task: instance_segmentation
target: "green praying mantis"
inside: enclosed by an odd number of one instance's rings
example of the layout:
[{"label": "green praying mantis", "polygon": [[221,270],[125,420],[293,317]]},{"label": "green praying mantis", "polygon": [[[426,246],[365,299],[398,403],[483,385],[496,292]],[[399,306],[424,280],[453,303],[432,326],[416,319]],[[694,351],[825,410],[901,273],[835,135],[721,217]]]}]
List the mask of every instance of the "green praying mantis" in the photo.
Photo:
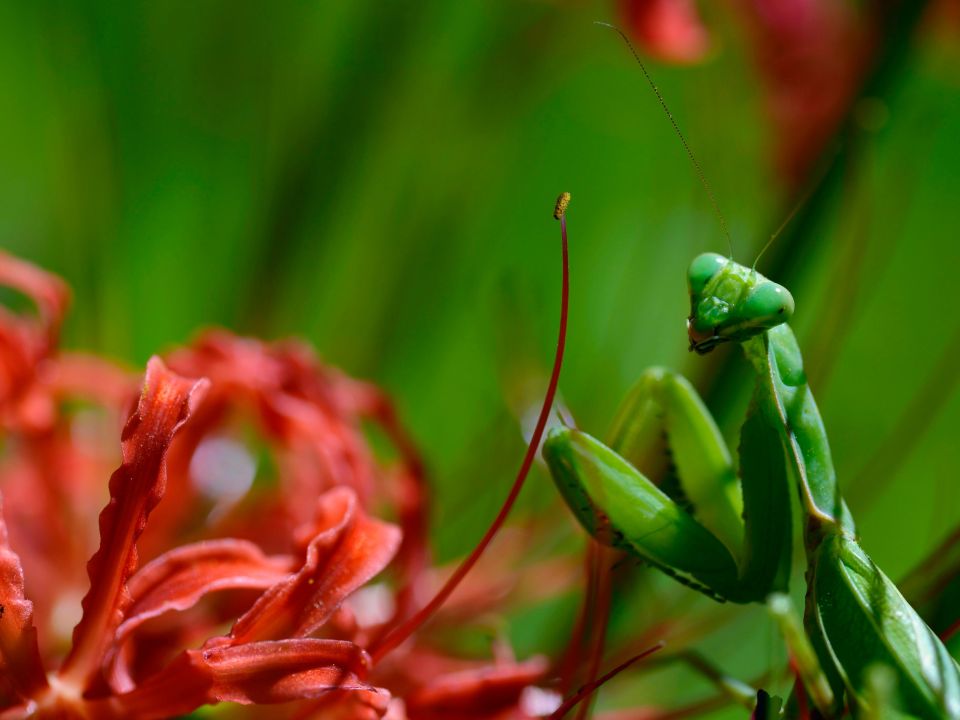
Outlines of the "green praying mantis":
[{"label": "green praying mantis", "polygon": [[[945,647],[859,545],[853,520],[840,494],[824,426],[804,374],[801,354],[788,322],[795,309],[789,290],[722,255],[708,252],[693,259],[688,275],[692,311],[687,324],[691,350],[704,355],[723,342],[738,342],[755,375],[756,385],[747,417],[741,429],[739,477],[718,428],[694,389],[682,376],[658,367],[645,372],[618,411],[608,445],[575,428],[554,429],[542,450],[558,489],[581,524],[598,541],[627,551],[715,599],[741,603],[768,602],[781,613],[791,564],[791,491],[799,491],[807,565],[804,629],[787,638],[796,659],[802,657],[812,680],[805,685],[822,716],[838,717],[847,705],[857,715],[876,711],[871,679],[875,666],[892,669],[896,689],[889,710],[923,718],[960,718],[960,669]],[[664,434],[673,453],[684,497],[667,495],[630,462],[651,452]]]},{"label": "green praying mantis", "polygon": [[[575,428],[552,429],[542,451],[557,488],[580,523],[598,542],[626,551],[716,600],[740,603],[766,603],[781,628],[802,681],[803,698],[794,697],[783,709],[760,692],[754,718],[797,717],[808,696],[822,717],[895,718],[960,719],[960,668],[941,642],[859,544],[852,515],[841,497],[824,425],[807,382],[798,343],[788,323],[796,308],[789,290],[725,256],[707,252],[693,259],[688,272],[691,309],[687,324],[690,349],[703,356],[726,341],[739,344],[756,378],[755,389],[740,435],[738,472],[715,422],[692,386],[680,375],[662,368],[647,369],[622,403],[606,444]],[[793,534],[791,496],[798,492],[806,560],[806,594],[802,625],[793,612],[786,591],[791,570]],[[729,235],[708,182],[665,101],[626,35],[615,26],[599,23],[616,31],[628,45],[697,172],[729,241]],[[680,481],[677,487],[658,487],[637,468],[661,451],[665,437]]]}]

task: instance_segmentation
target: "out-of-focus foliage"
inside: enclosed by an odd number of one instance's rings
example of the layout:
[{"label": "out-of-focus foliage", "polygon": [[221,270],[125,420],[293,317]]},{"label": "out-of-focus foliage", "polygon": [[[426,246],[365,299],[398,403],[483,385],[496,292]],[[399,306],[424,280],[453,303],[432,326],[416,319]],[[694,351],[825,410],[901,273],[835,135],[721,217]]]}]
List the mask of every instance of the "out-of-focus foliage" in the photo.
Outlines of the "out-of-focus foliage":
[{"label": "out-of-focus foliage", "polygon": [[[643,367],[656,363],[679,367],[695,378],[717,359],[688,359],[684,333],[686,264],[697,251],[726,249],[717,222],[670,126],[616,35],[591,23],[617,15],[611,3],[519,0],[402,3],[330,2],[255,4],[217,1],[133,3],[50,1],[0,3],[0,245],[65,277],[76,293],[65,344],[97,350],[139,365],[155,350],[188,340],[198,326],[221,324],[243,333],[305,336],[331,362],[388,387],[425,452],[435,487],[433,537],[438,558],[449,559],[470,548],[501,501],[523,444],[517,418],[539,400],[553,342],[559,279],[557,227],[549,215],[557,192],[571,190],[572,306],[568,357],[560,386],[579,424],[602,433],[618,401]],[[878,493],[863,470],[877,453],[898,445],[895,428],[956,337],[957,198],[960,157],[960,44],[945,15],[923,22],[886,102],[869,108],[871,131],[831,200],[817,253],[804,254],[793,285],[801,341],[813,365],[833,364],[814,391],[823,409],[841,478],[870,554],[894,578],[901,577],[959,521],[960,402],[949,373],[937,379],[947,395],[923,433]],[[650,66],[717,193],[741,259],[752,256],[789,209],[772,160],[772,136],[762,108],[760,74],[731,3],[704,8],[711,27],[711,54],[695,67]],[[560,648],[571,617],[549,606],[531,609],[514,628],[521,650]],[[556,520],[556,541],[575,547],[580,537],[541,474],[525,490],[517,520],[550,513]],[[733,626],[711,638],[705,649],[728,670],[750,677],[777,651],[746,658]],[[834,338],[826,332],[843,303],[853,303],[852,322]],[[626,610],[614,617],[614,632],[630,629]],[[672,685],[659,682],[659,699],[670,702]]]}]

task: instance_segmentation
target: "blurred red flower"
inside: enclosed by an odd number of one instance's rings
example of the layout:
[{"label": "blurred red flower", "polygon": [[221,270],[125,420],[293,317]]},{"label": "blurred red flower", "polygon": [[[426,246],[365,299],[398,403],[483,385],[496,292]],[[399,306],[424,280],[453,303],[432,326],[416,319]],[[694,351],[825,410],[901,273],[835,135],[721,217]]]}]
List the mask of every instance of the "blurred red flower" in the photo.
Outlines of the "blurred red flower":
[{"label": "blurred red flower", "polygon": [[[856,98],[876,40],[874,25],[854,3],[839,3],[828,0],[739,0],[733,3],[737,16],[745,25],[763,85],[766,109],[774,129],[776,147],[774,154],[776,169],[787,185],[796,186],[806,180]],[[619,11],[627,31],[650,56],[667,62],[688,63],[704,60],[710,45],[708,32],[692,0],[619,0]]]},{"label": "blurred red flower", "polygon": [[651,56],[669,62],[685,63],[696,62],[704,58],[709,48],[709,36],[700,18],[693,0],[621,0],[620,5],[620,14],[626,30]]},{"label": "blurred red flower", "polygon": [[[5,499],[0,525],[0,717],[170,717],[210,703],[287,704],[285,715],[353,718],[530,717],[521,708],[523,691],[548,673],[545,659],[515,662],[508,654],[492,663],[462,659],[411,638],[373,668],[363,647],[414,611],[437,578],[427,565],[426,503],[421,462],[382,391],[322,365],[299,343],[268,344],[218,331],[204,334],[193,345],[149,362],[137,401],[135,376],[94,357],[56,353],[57,332],[69,297],[60,279],[0,253],[0,282],[25,294],[37,307],[36,317],[0,311],[0,415],[5,435],[0,480]],[[459,616],[456,603],[445,609],[450,622],[461,621],[466,608],[488,608],[505,593],[502,583],[462,594]],[[362,423],[375,422],[392,442],[394,456],[385,464],[369,448]],[[125,416],[119,459],[104,440]],[[369,584],[389,564],[392,583]],[[105,493],[104,468],[120,460]],[[104,502],[96,538],[93,519]],[[390,515],[396,522],[376,520],[373,513]]]}]

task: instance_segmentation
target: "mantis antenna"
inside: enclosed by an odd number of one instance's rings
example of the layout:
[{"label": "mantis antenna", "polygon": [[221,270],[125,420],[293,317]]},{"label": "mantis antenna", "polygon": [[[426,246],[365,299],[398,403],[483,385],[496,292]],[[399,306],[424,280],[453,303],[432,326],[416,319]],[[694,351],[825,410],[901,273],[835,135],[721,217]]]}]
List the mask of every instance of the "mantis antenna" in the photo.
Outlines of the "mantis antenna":
[{"label": "mantis antenna", "polygon": [[757,255],[751,268],[755,270],[758,262],[762,256],[775,240],[792,220],[800,209],[806,202],[809,198],[814,185],[811,185],[801,196],[787,216],[776,230],[771,235],[767,242]]},{"label": "mantis antenna", "polygon": [[719,221],[723,235],[727,239],[731,260],[733,255],[733,243],[724,217],[720,210],[713,191],[700,165],[696,159],[688,142],[680,129],[678,124],[666,103],[665,99],[646,68],[634,46],[626,34],[618,27],[607,22],[596,21],[594,24],[608,28],[618,33],[628,47],[667,116],[675,132],[678,136],[708,196],[714,212]]},{"label": "mantis antenna", "polygon": [[757,264],[762,256],[780,234],[786,226],[792,219],[801,206],[802,202],[798,202],[786,218],[776,230],[771,235],[766,243],[757,255],[752,265],[752,269],[755,270]]}]

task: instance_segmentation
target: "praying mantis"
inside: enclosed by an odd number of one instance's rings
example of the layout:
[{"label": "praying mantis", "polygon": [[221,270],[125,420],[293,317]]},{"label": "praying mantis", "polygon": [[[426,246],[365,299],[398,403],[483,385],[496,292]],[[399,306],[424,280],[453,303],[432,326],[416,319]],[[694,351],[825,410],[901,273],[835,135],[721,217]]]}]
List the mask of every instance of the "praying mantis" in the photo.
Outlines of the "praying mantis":
[{"label": "praying mantis", "polygon": [[[655,367],[644,372],[617,412],[607,444],[573,427],[553,428],[541,451],[558,489],[580,524],[600,543],[626,551],[718,601],[766,604],[781,627],[802,682],[803,698],[787,703],[783,715],[797,717],[808,696],[822,717],[907,717],[960,719],[960,667],[941,642],[859,544],[854,520],[840,493],[824,425],[806,378],[797,340],[788,324],[796,308],[791,292],[756,271],[714,252],[694,258],[687,274],[691,305],[687,326],[690,349],[703,356],[727,341],[739,344],[757,382],[740,436],[738,473],[718,427],[689,381],[669,370]],[[791,496],[799,494],[806,565],[806,591],[802,625],[794,615],[786,594],[792,558]],[[637,467],[662,449],[664,436],[681,482],[678,490],[665,490],[648,479]],[[624,38],[684,147],[729,238],[709,184],[663,98],[626,36],[619,29],[601,22]],[[754,717],[774,718],[774,703],[758,703]]]},{"label": "praying mantis", "polygon": [[[627,551],[715,599],[739,603],[768,602],[781,613],[791,564],[791,486],[799,493],[807,564],[804,633],[787,634],[795,659],[806,657],[811,697],[823,717],[839,717],[845,701],[856,714],[872,711],[871,674],[875,665],[891,669],[897,686],[892,704],[901,712],[920,718],[960,718],[960,668],[937,637],[859,545],[853,520],[840,494],[824,426],[804,374],[802,358],[794,335],[788,324],[795,302],[787,289],[722,255],[708,252],[693,259],[688,275],[692,311],[687,324],[691,350],[704,355],[723,342],[738,342],[757,379],[752,401],[740,435],[740,477],[715,423],[692,386],[682,376],[661,368],[646,370],[617,413],[608,445],[572,427],[553,429],[542,450],[557,487],[584,528],[600,542]],[[655,448],[663,432],[672,451],[685,497],[671,496],[655,485],[631,462]]]}]

